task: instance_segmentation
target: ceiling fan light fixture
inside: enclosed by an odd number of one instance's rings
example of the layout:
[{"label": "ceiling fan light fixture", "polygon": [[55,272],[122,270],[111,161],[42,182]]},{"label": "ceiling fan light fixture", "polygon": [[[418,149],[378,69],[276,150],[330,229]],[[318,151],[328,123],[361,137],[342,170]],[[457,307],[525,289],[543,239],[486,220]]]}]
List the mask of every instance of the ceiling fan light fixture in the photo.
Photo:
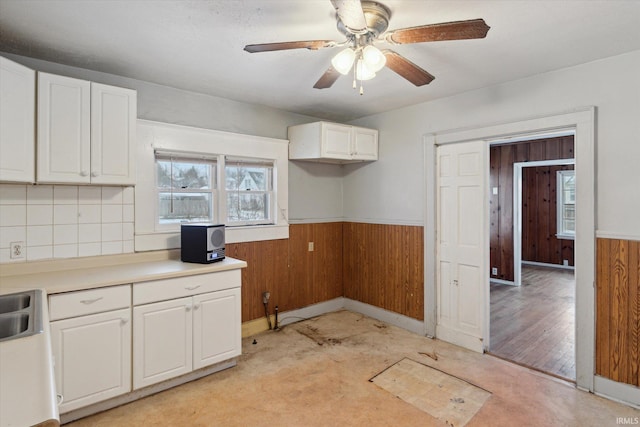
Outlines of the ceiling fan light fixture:
[{"label": "ceiling fan light fixture", "polygon": [[358,59],[356,66],[356,79],[361,81],[370,80],[374,78],[376,74],[366,63],[363,59]]},{"label": "ceiling fan light fixture", "polygon": [[331,61],[332,66],[340,73],[343,75],[347,75],[351,69],[355,60],[356,54],[351,48],[346,48],[333,57]]},{"label": "ceiling fan light fixture", "polygon": [[386,63],[386,57],[379,49],[372,45],[368,45],[363,49],[362,56],[365,63],[368,68],[375,73],[382,69]]}]

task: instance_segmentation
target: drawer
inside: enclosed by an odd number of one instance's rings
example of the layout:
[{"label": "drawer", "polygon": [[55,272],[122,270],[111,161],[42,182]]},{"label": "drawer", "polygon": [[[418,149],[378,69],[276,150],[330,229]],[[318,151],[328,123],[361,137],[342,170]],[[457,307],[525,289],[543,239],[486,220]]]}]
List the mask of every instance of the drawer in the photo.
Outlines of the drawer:
[{"label": "drawer", "polygon": [[58,294],[53,294],[49,296],[50,321],[97,313],[124,308],[129,308],[131,305],[131,289],[130,284],[96,289]]},{"label": "drawer", "polygon": [[178,298],[227,289],[229,289],[241,286],[241,269],[203,274],[153,281],[137,283],[133,284],[133,305],[138,305]]}]

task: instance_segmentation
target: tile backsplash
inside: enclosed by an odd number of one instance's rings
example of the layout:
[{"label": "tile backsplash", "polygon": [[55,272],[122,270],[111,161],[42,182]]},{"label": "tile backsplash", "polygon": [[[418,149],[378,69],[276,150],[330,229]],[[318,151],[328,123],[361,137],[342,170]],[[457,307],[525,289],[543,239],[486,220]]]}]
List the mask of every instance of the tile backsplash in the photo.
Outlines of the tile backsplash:
[{"label": "tile backsplash", "polygon": [[[44,259],[81,257],[134,252],[134,187],[126,187],[0,184],[0,263],[32,261]],[[15,242],[21,242],[23,249],[22,258],[11,258],[11,244]]]}]

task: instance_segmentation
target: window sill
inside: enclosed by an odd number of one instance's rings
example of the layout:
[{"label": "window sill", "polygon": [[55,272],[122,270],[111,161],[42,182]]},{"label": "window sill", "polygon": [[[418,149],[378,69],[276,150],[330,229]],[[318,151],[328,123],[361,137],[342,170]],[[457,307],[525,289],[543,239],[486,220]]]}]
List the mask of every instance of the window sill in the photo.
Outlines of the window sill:
[{"label": "window sill", "polygon": [[556,238],[558,239],[569,240],[575,240],[575,235],[571,234],[556,234]]},{"label": "window sill", "polygon": [[[225,231],[225,244],[258,241],[285,239],[289,238],[289,227],[287,223],[282,225],[250,226],[245,226],[227,227]],[[138,252],[155,250],[180,248],[180,231],[158,231],[149,233],[135,233],[135,251]]]}]

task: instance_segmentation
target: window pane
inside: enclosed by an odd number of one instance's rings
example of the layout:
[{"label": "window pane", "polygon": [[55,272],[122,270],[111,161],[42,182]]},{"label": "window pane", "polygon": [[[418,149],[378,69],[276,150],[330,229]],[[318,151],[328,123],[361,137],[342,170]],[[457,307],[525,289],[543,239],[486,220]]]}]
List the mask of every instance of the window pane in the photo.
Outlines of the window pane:
[{"label": "window pane", "polygon": [[158,215],[160,224],[164,224],[188,222],[211,222],[212,202],[211,193],[175,193],[159,192],[158,211]]},{"label": "window pane", "polygon": [[563,223],[564,231],[569,234],[571,234],[575,233],[575,220],[564,220]]},{"label": "window pane", "polygon": [[260,167],[238,166],[233,165],[225,167],[226,177],[226,190],[251,191],[270,191],[270,180],[271,168],[267,167]]},{"label": "window pane", "polygon": [[565,205],[563,208],[563,219],[571,219],[571,220],[575,219],[575,205]]},{"label": "window pane", "polygon": [[162,188],[187,189],[211,189],[212,165],[205,163],[164,160],[157,160],[157,187]]},{"label": "window pane", "polygon": [[251,221],[270,220],[269,211],[269,194],[233,192],[227,193],[227,215],[229,221]]}]

